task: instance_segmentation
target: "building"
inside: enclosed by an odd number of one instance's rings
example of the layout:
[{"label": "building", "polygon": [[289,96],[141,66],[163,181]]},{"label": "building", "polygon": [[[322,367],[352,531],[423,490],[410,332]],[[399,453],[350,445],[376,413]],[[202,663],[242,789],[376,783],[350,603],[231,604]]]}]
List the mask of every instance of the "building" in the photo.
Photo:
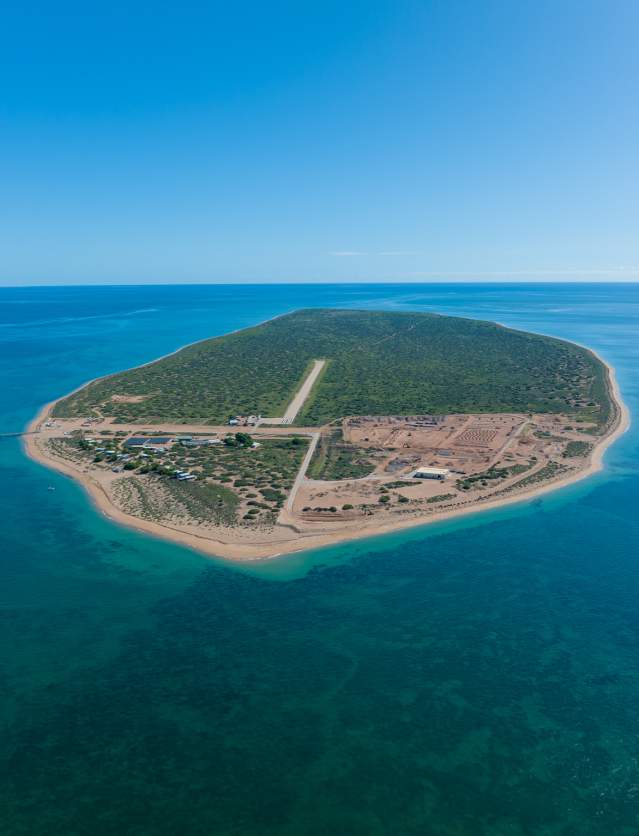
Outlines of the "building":
[{"label": "building", "polygon": [[133,436],[124,442],[124,447],[135,448],[139,448],[160,445],[168,445],[173,439],[170,437],[160,437],[156,436],[150,437]]},{"label": "building", "polygon": [[421,479],[444,480],[450,475],[450,471],[448,469],[432,467],[423,467],[415,470],[412,474],[413,478]]},{"label": "building", "polygon": [[185,447],[192,448],[220,444],[223,442],[219,439],[215,438],[189,438],[187,439],[181,439],[180,444]]},{"label": "building", "polygon": [[184,471],[180,471],[176,473],[177,480],[182,481],[192,481],[197,479],[197,475]]}]

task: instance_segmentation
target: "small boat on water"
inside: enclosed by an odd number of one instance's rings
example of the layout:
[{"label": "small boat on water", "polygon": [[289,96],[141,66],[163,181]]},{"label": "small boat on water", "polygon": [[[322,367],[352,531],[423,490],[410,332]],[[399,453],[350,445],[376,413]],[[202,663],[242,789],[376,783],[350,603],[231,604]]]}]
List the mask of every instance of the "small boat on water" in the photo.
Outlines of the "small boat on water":
[{"label": "small boat on water", "polygon": [[55,487],[50,485],[48,487],[49,492],[50,491],[55,491]]}]

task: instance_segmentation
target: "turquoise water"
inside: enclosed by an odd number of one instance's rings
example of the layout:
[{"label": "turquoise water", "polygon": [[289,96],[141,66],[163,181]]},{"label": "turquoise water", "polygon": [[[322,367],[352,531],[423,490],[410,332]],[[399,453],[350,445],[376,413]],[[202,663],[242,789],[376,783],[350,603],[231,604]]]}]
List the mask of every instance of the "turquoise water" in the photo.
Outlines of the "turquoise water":
[{"label": "turquoise water", "polygon": [[[97,515],[77,485],[25,459],[16,439],[0,439],[0,613],[0,829],[3,834],[279,834],[434,834],[444,836],[639,834],[639,431],[635,426],[608,453],[604,473],[538,501],[433,526],[238,569],[117,527]],[[482,317],[583,342],[615,364],[625,399],[635,413],[639,396],[639,286],[370,286],[0,289],[0,432],[19,431],[41,404],[93,377],[145,361],[193,340],[248,325],[293,308],[310,305],[425,310]]]}]

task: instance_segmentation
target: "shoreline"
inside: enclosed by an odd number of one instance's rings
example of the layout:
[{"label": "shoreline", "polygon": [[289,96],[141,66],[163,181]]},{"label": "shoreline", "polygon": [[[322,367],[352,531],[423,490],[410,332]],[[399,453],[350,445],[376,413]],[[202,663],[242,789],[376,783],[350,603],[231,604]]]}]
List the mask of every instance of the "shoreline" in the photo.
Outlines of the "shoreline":
[{"label": "shoreline", "polygon": [[[613,443],[627,431],[631,422],[629,409],[622,399],[614,368],[595,351],[587,346],[581,346],[593,354],[606,369],[606,384],[614,413],[604,434],[592,449],[587,466],[579,470],[520,492],[498,498],[475,501],[469,506],[421,515],[416,513],[408,519],[379,522],[369,526],[360,524],[348,530],[301,533],[293,540],[246,543],[232,542],[184,531],[166,524],[141,519],[119,510],[111,501],[103,487],[86,471],[67,462],[45,455],[36,442],[39,428],[49,416],[56,403],[73,393],[68,393],[42,407],[26,428],[22,446],[25,454],[34,461],[80,482],[97,510],[110,520],[131,529],[196,550],[204,555],[237,562],[253,562],[403,530],[524,502],[582,480],[602,470],[604,454]],[[106,375],[83,384],[72,392],[76,392],[94,382],[112,376]],[[139,367],[152,364],[163,358],[157,358]],[[170,356],[181,349],[163,356]]]},{"label": "shoreline", "polygon": [[287,315],[288,312],[273,316],[245,328],[238,328],[220,335],[199,339],[185,344],[163,355],[141,364],[102,375],[84,382],[74,389],[62,396],[44,405],[27,425],[23,433],[34,432],[32,428],[44,420],[43,416],[59,402],[89,386],[96,382],[106,380],[122,373],[147,367],[170,357],[186,349],[212,339],[229,336],[247,330],[261,326]]}]

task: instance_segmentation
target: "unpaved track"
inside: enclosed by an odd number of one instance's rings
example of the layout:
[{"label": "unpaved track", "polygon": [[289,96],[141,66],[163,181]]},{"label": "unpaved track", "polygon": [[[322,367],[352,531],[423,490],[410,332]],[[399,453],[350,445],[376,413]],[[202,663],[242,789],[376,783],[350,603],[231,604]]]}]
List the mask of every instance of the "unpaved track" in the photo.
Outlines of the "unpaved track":
[{"label": "unpaved track", "polygon": [[304,404],[312,388],[323,368],[326,362],[325,360],[315,360],[313,367],[307,376],[299,390],[290,403],[284,414],[281,418],[268,418],[262,419],[263,423],[283,425],[290,425],[295,419],[298,413]]},{"label": "unpaved track", "polygon": [[305,456],[289,493],[285,506],[286,510],[292,512],[296,495],[301,485],[305,478],[305,475],[317,445],[320,437],[320,432],[311,433],[311,441]]}]

